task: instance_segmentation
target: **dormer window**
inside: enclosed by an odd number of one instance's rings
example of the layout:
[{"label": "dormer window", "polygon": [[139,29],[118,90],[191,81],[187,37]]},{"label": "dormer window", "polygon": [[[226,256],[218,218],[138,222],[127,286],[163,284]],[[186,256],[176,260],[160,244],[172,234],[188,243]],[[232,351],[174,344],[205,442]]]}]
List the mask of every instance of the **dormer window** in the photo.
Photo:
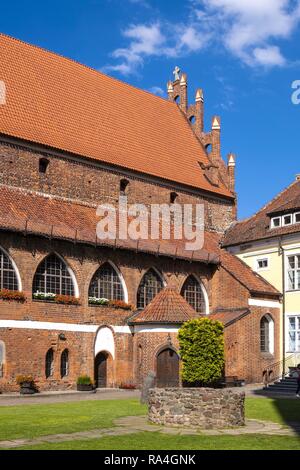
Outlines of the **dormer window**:
[{"label": "dormer window", "polygon": [[292,214],[288,214],[288,215],[283,216],[283,226],[290,225],[292,224]]},{"label": "dormer window", "polygon": [[276,228],[281,227],[281,217],[274,217],[273,219],[272,217],[271,224],[271,228]]}]

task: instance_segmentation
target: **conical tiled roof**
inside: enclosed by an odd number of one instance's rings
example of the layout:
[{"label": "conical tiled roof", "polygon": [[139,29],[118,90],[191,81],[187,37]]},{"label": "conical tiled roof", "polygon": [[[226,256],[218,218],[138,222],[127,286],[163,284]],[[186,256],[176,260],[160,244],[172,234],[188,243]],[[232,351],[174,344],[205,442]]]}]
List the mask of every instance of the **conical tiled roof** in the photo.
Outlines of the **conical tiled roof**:
[{"label": "conical tiled roof", "polygon": [[196,317],[197,313],[188,303],[176,290],[174,287],[167,287],[159,293],[156,296],[144,310],[131,319],[130,323],[138,324],[139,323],[176,323],[180,324]]}]

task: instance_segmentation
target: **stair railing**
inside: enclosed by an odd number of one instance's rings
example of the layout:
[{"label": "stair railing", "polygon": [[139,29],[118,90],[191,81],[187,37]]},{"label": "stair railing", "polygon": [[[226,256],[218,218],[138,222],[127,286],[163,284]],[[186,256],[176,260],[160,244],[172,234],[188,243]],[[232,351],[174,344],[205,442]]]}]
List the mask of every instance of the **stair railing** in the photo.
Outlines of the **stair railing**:
[{"label": "stair railing", "polygon": [[[277,380],[283,377],[283,361],[287,369],[296,367],[299,362],[300,364],[300,353],[295,353],[285,358],[285,359],[272,364],[263,370],[263,383],[266,388],[272,383]],[[284,375],[289,375],[289,372]]]}]

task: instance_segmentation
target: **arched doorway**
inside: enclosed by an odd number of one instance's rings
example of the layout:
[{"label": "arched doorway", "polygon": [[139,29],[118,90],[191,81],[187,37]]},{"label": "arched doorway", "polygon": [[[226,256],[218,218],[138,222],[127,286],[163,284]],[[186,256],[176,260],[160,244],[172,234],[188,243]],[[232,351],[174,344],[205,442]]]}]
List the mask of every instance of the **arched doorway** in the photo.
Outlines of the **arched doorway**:
[{"label": "arched doorway", "polygon": [[95,384],[96,388],[106,388],[107,386],[107,366],[108,354],[105,352],[99,352],[95,358],[95,371],[94,376]]},{"label": "arched doorway", "polygon": [[173,349],[167,348],[160,352],[157,356],[157,387],[179,387],[179,358],[176,352]]}]

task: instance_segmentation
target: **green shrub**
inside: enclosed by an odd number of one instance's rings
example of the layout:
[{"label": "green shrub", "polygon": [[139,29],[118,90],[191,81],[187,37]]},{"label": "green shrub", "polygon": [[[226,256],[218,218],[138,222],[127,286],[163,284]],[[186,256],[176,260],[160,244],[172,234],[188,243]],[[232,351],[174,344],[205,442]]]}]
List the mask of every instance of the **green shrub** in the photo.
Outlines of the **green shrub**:
[{"label": "green shrub", "polygon": [[222,323],[205,318],[201,318],[185,322],[180,329],[178,335],[180,347],[180,353],[183,365],[182,372],[182,379],[188,386],[207,386],[212,385],[218,381],[223,375],[224,363],[224,345],[223,330],[224,328]]},{"label": "green shrub", "polygon": [[78,377],[77,382],[78,385],[89,385],[93,384],[93,383],[92,379],[88,376],[87,375],[83,375],[83,376]]}]

